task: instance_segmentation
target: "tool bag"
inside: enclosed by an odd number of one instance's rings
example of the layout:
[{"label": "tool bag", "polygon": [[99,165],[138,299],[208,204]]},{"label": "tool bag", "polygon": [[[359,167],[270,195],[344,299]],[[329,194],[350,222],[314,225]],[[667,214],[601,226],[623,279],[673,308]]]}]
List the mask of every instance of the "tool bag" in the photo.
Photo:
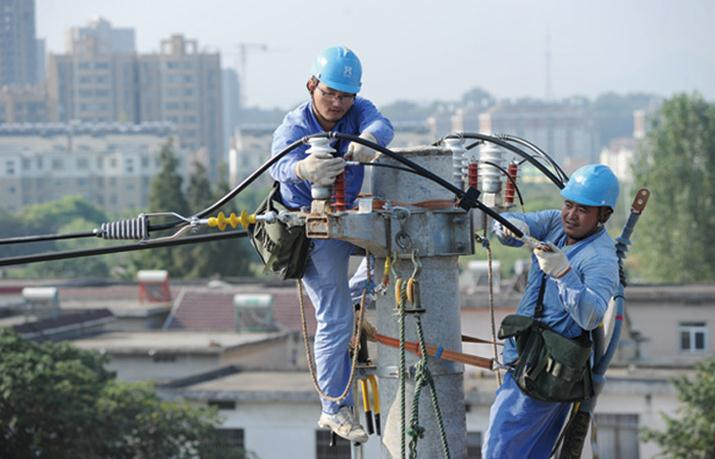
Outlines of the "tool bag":
[{"label": "tool bag", "polygon": [[524,393],[539,400],[551,402],[573,402],[587,400],[593,396],[593,387],[590,360],[592,345],[587,332],[583,332],[579,337],[573,339],[567,338],[554,331],[538,320],[543,310],[543,298],[547,276],[543,276],[534,317],[512,314],[503,319],[498,335],[500,339],[515,337],[518,359],[513,365],[513,375],[517,384]]},{"label": "tool bag", "polygon": [[[290,227],[284,223],[276,220],[273,224],[262,221],[257,222],[248,229],[250,239],[265,267],[265,271],[276,274],[283,279],[302,279],[312,241],[307,237],[303,226],[294,226]],[[266,198],[261,202],[256,210],[257,215],[270,211],[277,213],[289,210],[281,201],[279,182],[275,182]]]}]

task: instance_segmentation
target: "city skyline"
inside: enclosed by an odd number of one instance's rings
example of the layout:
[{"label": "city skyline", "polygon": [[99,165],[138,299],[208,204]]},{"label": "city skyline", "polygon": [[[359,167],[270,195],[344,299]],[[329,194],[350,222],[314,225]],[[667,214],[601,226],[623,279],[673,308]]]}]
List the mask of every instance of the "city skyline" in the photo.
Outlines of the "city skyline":
[{"label": "city skyline", "polygon": [[687,8],[665,0],[653,1],[637,0],[624,4],[611,0],[596,4],[549,1],[472,2],[456,0],[447,8],[433,0],[402,2],[380,4],[375,0],[367,0],[359,6],[342,3],[327,9],[279,0],[232,3],[212,1],[202,3],[128,0],[119,4],[105,0],[64,2],[36,0],[37,38],[46,38],[48,52],[64,52],[64,32],[72,26],[82,26],[99,15],[116,26],[136,29],[138,52],[157,51],[161,39],[178,32],[197,40],[202,49],[222,51],[222,66],[241,69],[240,43],[260,44],[246,48],[246,98],[249,105],[286,108],[305,99],[304,83],[316,53],[325,46],[342,43],[353,48],[364,62],[364,94],[380,104],[406,99],[419,101],[456,99],[476,85],[501,98],[543,97],[550,92],[556,99],[578,94],[590,97],[606,92],[652,92],[667,96],[675,92],[699,92],[711,100],[715,95],[715,30],[708,24],[715,15],[715,3],[704,0],[687,2]]}]

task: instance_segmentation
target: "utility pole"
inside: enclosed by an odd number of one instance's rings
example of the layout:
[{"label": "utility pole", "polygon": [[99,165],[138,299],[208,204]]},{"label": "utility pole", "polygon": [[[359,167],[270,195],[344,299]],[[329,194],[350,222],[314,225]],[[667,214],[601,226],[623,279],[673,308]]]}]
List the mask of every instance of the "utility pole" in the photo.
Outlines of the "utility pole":
[{"label": "utility pole", "polygon": [[[454,197],[451,192],[412,174],[406,174],[394,169],[378,168],[372,174],[372,190],[374,196],[387,200],[380,206],[374,197],[360,203],[361,210],[320,212],[325,205],[315,200],[305,223],[308,237],[346,240],[367,250],[375,256],[375,276],[382,274],[386,258],[392,258],[388,292],[376,298],[377,329],[391,337],[400,336],[399,323],[395,313],[397,304],[394,286],[418,274],[419,311],[426,343],[436,344],[450,350],[461,351],[460,302],[458,284],[458,256],[474,253],[472,214],[451,204]],[[380,346],[376,371],[380,384],[381,411],[384,419],[381,454],[382,459],[394,459],[400,457],[402,439],[412,411],[419,357],[409,352],[405,357],[405,372],[401,375],[399,350]],[[464,365],[432,357],[428,364],[435,385],[446,438],[452,458],[466,457],[466,427],[463,380]],[[424,437],[418,441],[417,459],[443,457],[439,423],[430,400],[429,391],[426,387],[419,401],[419,423],[424,429]],[[410,149],[395,149],[397,153],[442,177],[453,176],[455,165],[451,149],[443,147],[418,147]],[[407,314],[404,321],[405,339],[414,342],[418,340],[416,314]],[[433,209],[406,204],[394,205],[390,202],[415,203],[427,201],[451,203],[442,208]],[[406,426],[402,424],[400,377],[405,377]],[[383,157],[380,162],[398,164],[394,160]],[[480,215],[474,221],[481,221],[481,212],[472,210]]]}]

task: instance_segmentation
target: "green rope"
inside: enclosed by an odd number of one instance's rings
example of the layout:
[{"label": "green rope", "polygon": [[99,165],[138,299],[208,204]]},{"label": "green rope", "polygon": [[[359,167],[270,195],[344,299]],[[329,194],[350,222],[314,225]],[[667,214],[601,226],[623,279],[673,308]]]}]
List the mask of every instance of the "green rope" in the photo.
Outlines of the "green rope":
[{"label": "green rope", "polygon": [[407,282],[402,282],[400,290],[400,300],[397,306],[399,315],[399,337],[400,343],[399,354],[399,389],[400,393],[401,437],[401,458],[405,459],[406,445],[406,373],[405,340],[405,310],[404,306],[407,298],[406,287]]},{"label": "green rope", "polygon": [[412,408],[412,415],[409,433],[411,437],[410,446],[410,459],[415,459],[417,456],[417,443],[420,438],[423,438],[425,429],[418,424],[419,407],[419,400],[422,389],[426,384],[430,390],[430,397],[432,405],[438,425],[443,454],[446,459],[450,459],[450,454],[447,441],[447,436],[434,382],[428,364],[427,352],[421,320],[421,314],[417,314],[416,319],[417,332],[421,358],[416,367],[416,385]]}]

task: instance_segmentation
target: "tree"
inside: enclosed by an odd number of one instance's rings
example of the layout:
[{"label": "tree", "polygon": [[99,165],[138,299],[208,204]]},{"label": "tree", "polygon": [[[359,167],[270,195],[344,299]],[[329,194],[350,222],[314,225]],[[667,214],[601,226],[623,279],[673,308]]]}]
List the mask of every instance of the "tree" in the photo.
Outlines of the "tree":
[{"label": "tree", "polygon": [[660,431],[649,429],[643,429],[642,436],[645,441],[653,441],[660,446],[665,457],[681,459],[705,459],[715,457],[715,389],[715,358],[710,358],[696,366],[696,375],[691,379],[684,376],[675,379],[673,382],[678,394],[678,398],[682,404],[678,410],[677,418],[660,413],[666,424],[665,431]]},{"label": "tree", "polygon": [[[105,255],[100,257],[96,256],[85,257],[78,259],[68,259],[45,262],[28,265],[24,272],[25,276],[40,278],[102,278],[109,277],[110,266],[115,265],[120,255]],[[54,242],[54,250],[60,251],[92,248],[106,245],[105,241],[95,238],[82,238]],[[62,234],[87,231],[97,226],[93,223],[82,218],[76,219],[58,228],[57,233]]]},{"label": "tree", "polygon": [[715,279],[715,105],[706,102],[700,95],[676,95],[664,103],[637,154],[633,169],[636,185],[648,187],[653,195],[637,231],[639,236],[635,239],[634,254],[639,263],[638,269],[650,280],[665,282],[686,282],[711,281]]},{"label": "tree", "polygon": [[[189,247],[189,251],[178,253],[182,257],[187,256],[191,260],[190,265],[191,269],[187,273],[187,277],[210,277],[215,275],[230,276],[250,275],[249,267],[253,252],[244,238],[226,241],[205,243]],[[222,179],[217,183],[215,192],[213,192],[204,167],[196,163],[187,192],[190,206],[195,209],[203,209],[227,194],[230,190],[227,182]],[[233,201],[231,201],[212,214],[217,215],[221,210],[227,216],[234,212],[239,213]],[[218,230],[203,228],[202,233],[214,233]],[[221,171],[219,175],[224,178],[225,172]],[[254,207],[245,209],[250,213]],[[230,225],[226,230],[231,230]]]},{"label": "tree", "polygon": [[114,375],[103,368],[108,359],[98,353],[77,349],[66,343],[35,343],[23,340],[7,330],[0,330],[0,407],[0,458],[39,458],[66,459],[79,457],[91,459],[107,458],[130,459],[207,457],[207,451],[222,457],[240,457],[241,452],[231,447],[218,452],[216,446],[220,442],[218,428],[220,422],[215,410],[183,403],[175,403],[160,400],[150,385],[117,381]]},{"label": "tree", "polygon": [[[190,210],[182,188],[183,179],[178,172],[179,162],[174,153],[171,139],[162,148],[160,155],[161,171],[152,179],[149,200],[149,208],[153,211],[172,211],[185,216]],[[176,249],[162,248],[164,249],[153,249],[141,252],[134,258],[137,269],[165,269],[175,276],[181,276],[190,268],[177,260]],[[175,228],[164,232],[155,232],[152,236],[161,236],[173,233]]]}]

